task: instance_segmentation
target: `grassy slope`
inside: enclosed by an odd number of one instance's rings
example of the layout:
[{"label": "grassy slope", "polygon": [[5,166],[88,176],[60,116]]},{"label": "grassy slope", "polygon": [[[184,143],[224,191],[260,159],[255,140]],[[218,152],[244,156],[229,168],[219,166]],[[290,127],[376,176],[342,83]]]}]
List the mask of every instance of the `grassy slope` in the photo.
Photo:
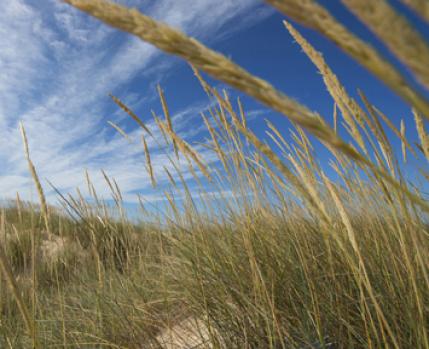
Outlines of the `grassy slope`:
[{"label": "grassy slope", "polygon": [[[272,108],[293,111],[298,125],[291,133],[292,142],[286,142],[274,127],[268,123],[273,147],[266,146],[246,127],[245,114],[226,97],[201,81],[208,95],[217,102],[205,120],[218,163],[207,166],[197,152],[174,132],[164,95],[159,91],[165,119],[157,124],[180,155],[189,159],[189,168],[177,168],[166,196],[166,208],[157,218],[161,224],[133,224],[124,215],[119,189],[106,177],[116,203],[113,215],[87,183],[93,196],[90,205],[82,198],[62,198],[69,215],[44,207],[43,195],[35,170],[33,176],[40,189],[42,212],[18,200],[14,206],[3,210],[1,230],[2,247],[6,254],[1,266],[11,266],[12,276],[1,278],[0,347],[101,347],[124,348],[157,347],[157,334],[191,316],[200,319],[208,329],[211,346],[230,348],[301,348],[311,346],[345,348],[428,348],[429,303],[427,203],[405,178],[379,116],[365,98],[360,102],[351,99],[312,47],[289,26],[290,31],[319,69],[349,131],[348,142],[336,138],[335,132],[300,105],[294,104],[258,81],[247,77],[246,81],[260,87],[239,86],[267,103],[280,103]],[[316,134],[332,152],[332,166],[340,179],[332,183],[318,162],[305,129]],[[411,147],[403,132],[395,129],[408,156],[428,157],[427,137],[420,116],[415,113],[421,144]],[[232,197],[219,196],[217,204],[208,195],[197,198],[180,179],[184,171],[190,171],[205,191],[232,190]],[[20,301],[30,316],[26,324],[18,307]],[[139,123],[139,119],[119,101],[114,100]],[[207,51],[206,67],[216,63]],[[146,153],[147,169],[152,177],[150,155]],[[174,200],[176,194],[186,198],[180,204]],[[185,57],[193,63],[192,46],[187,46],[192,53]],[[224,71],[219,73],[220,79],[229,77]],[[104,3],[90,0],[82,5]],[[14,282],[18,288],[10,293]],[[175,155],[171,161],[177,166]]]}]

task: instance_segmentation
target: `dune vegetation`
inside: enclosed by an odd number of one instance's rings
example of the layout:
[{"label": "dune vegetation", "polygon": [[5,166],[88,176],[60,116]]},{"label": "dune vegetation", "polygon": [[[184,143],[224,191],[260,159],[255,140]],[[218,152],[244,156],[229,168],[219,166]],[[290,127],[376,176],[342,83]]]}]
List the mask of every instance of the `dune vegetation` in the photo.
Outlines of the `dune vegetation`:
[{"label": "dune vegetation", "polygon": [[[402,73],[369,44],[357,37],[314,0],[266,0],[286,16],[285,28],[318,69],[335,105],[333,115],[319,115],[203,44],[136,11],[102,0],[65,0],[73,6],[121,30],[125,31],[189,62],[207,97],[210,107],[200,116],[210,138],[205,145],[217,159],[203,160],[196,147],[180,137],[170,116],[167,95],[159,88],[160,110],[153,115],[163,137],[156,140],[165,151],[177,172],[167,174],[171,181],[165,195],[165,209],[155,213],[142,202],[139,223],[129,217],[116,180],[105,175],[106,184],[111,190],[113,204],[100,198],[87,175],[88,196],[57,193],[63,207],[48,206],[37,169],[33,164],[24,126],[22,132],[26,158],[41,201],[36,205],[16,198],[2,209],[0,224],[0,313],[0,348],[417,348],[429,348],[429,202],[423,192],[428,178],[429,140],[424,124],[429,117],[429,102]],[[408,138],[404,120],[397,126],[372,103],[363,86],[358,100],[350,96],[326,61],[288,20],[318,30],[410,104],[407,124],[417,128],[418,139]],[[377,35],[423,86],[429,87],[429,44],[386,0],[342,0],[345,5]],[[248,125],[245,106],[205,82],[204,73],[235,88],[289,119],[294,126],[286,135],[267,120],[265,139],[258,138]],[[143,120],[113,95],[112,102],[129,115],[141,129],[141,145],[145,151],[146,168],[155,187],[157,182],[146,140],[153,136]],[[413,9],[419,9],[423,20],[428,18],[424,1],[402,0]],[[379,20],[380,13],[387,13],[395,25],[386,30]],[[199,190],[190,189],[183,172],[190,172]],[[410,173],[405,164],[413,159],[422,166]],[[330,154],[329,164],[319,162],[320,149]],[[399,152],[391,145],[399,140],[402,146]]]}]

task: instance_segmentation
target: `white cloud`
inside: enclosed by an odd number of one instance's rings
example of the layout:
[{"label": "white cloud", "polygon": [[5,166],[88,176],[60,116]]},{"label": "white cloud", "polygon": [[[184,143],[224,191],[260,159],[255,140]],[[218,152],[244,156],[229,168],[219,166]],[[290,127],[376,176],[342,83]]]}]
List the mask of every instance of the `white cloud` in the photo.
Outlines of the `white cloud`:
[{"label": "white cloud", "polygon": [[[106,187],[99,171],[102,167],[108,174],[116,179],[129,200],[135,191],[149,188],[150,181],[145,171],[141,145],[137,143],[131,145],[117,134],[113,135],[106,121],[120,122],[123,118],[118,111],[107,114],[113,108],[106,94],[112,91],[119,91],[131,81],[143,73],[156,81],[162,73],[168,71],[173,63],[151,46],[136,39],[117,32],[80,13],[57,0],[39,0],[36,6],[32,0],[8,0],[1,6],[0,19],[0,116],[0,198],[13,197],[18,190],[23,198],[29,198],[32,186],[23,154],[18,125],[18,120],[23,120],[28,134],[32,157],[41,178],[47,178],[60,190],[68,190],[84,184],[84,169],[88,169],[99,191],[106,193]],[[257,4],[256,0],[217,1],[207,0],[194,1],[191,8],[188,0],[161,0],[154,2],[129,0],[122,3],[143,8],[151,15],[204,40],[213,40],[223,34],[237,30],[267,15],[265,11],[256,16],[250,12]],[[185,132],[186,125],[190,124],[203,106],[197,103],[189,109],[176,113],[176,118],[181,121],[181,132],[188,137],[200,130],[195,126],[193,133]],[[154,155],[153,161],[159,173],[167,162],[166,156],[156,149],[156,145],[152,141],[150,145]],[[143,100],[142,96],[133,93],[127,96],[127,101],[137,108]],[[130,136],[138,139],[137,131],[132,131]]]}]

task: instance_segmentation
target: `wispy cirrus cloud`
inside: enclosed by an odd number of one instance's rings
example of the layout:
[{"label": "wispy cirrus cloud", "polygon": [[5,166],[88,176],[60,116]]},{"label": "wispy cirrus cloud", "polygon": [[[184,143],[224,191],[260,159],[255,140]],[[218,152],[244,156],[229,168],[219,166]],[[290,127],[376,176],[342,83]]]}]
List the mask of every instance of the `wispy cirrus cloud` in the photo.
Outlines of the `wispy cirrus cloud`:
[{"label": "wispy cirrus cloud", "polygon": [[[87,169],[101,193],[107,190],[99,170],[104,168],[110,176],[115,177],[127,198],[131,200],[135,192],[148,190],[150,181],[145,172],[141,147],[138,142],[131,144],[114,132],[107,124],[107,120],[123,122],[123,114],[116,109],[112,112],[112,105],[106,96],[110,92],[121,92],[130,82],[148,85],[159,80],[173,68],[176,61],[165,56],[151,46],[103,25],[57,0],[10,0],[5,3],[0,14],[0,67],[2,72],[0,79],[0,197],[5,198],[14,196],[18,190],[24,198],[31,198],[32,186],[24,159],[18,127],[19,119],[24,122],[29,137],[32,157],[42,178],[48,178],[59,190],[66,191],[82,185],[84,180],[83,171]],[[127,5],[136,6],[153,16],[207,42],[220,39],[267,16],[269,12],[255,0],[220,1],[198,0],[190,8],[188,0],[161,0],[156,2],[129,0],[121,2]],[[189,107],[174,111],[175,118],[181,121],[179,132],[188,137],[193,137],[198,129],[195,125],[195,118],[205,106],[200,100]],[[150,145],[158,173],[168,162],[167,156],[157,148],[157,144],[151,141]],[[143,99],[136,93],[132,92],[126,96],[126,102],[138,109]],[[139,139],[138,131],[128,125],[131,138]],[[193,132],[185,132],[188,126]]]}]

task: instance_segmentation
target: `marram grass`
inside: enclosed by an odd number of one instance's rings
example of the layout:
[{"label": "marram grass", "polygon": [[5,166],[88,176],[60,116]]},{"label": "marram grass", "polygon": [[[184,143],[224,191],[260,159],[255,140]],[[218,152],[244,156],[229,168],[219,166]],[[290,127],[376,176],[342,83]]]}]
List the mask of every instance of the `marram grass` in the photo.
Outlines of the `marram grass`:
[{"label": "marram grass", "polygon": [[[173,346],[214,348],[429,348],[429,244],[427,202],[416,177],[409,177],[402,162],[422,163],[420,180],[427,180],[428,135],[424,126],[428,103],[411,88],[397,71],[366,43],[357,38],[314,1],[273,0],[269,2],[290,17],[320,31],[334,41],[410,103],[410,114],[397,126],[361,91],[359,100],[351,98],[335,74],[335,70],[288,21],[285,27],[319,70],[335,104],[333,128],[321,117],[199,42],[136,11],[99,0],[69,0],[68,2],[114,26],[134,34],[167,52],[181,56],[193,65],[194,72],[211,102],[201,119],[211,140],[204,146],[213,154],[209,161],[198,153],[198,148],[182,138],[168,110],[168,97],[159,86],[160,110],[152,113],[159,133],[149,129],[137,114],[116,97],[111,98],[141,129],[144,154],[149,181],[158,189],[158,167],[152,161],[148,145],[149,138],[164,151],[172,166],[164,167],[170,185],[161,184],[165,199],[161,210],[148,209],[150,204],[139,197],[141,212],[139,224],[128,219],[120,189],[115,180],[102,172],[115,204],[110,206],[96,192],[90,177],[86,174],[89,199],[80,194],[66,196],[58,191],[63,208],[48,207],[39,178],[31,159],[25,132],[22,127],[26,158],[40,197],[40,208],[19,198],[3,208],[0,233],[0,313],[0,347],[11,348],[169,348]],[[243,104],[207,84],[199,70],[239,89],[290,118],[294,125],[289,135],[282,133],[273,122],[267,120],[267,139],[260,139],[253,131]],[[413,60],[412,72],[423,82],[424,57],[396,46],[404,40],[398,28],[393,39],[390,32],[378,34],[407,65]],[[331,152],[329,164],[333,178],[317,157],[321,146]],[[396,154],[390,134],[400,141],[400,154]],[[407,134],[410,127],[417,128],[418,139],[410,139]],[[403,1],[414,8],[424,8],[422,1]],[[195,179],[197,190],[185,179],[188,173]],[[348,137],[340,140],[338,131],[345,127]],[[362,11],[362,20],[374,21]],[[358,6],[357,2],[344,0],[351,7]],[[316,135],[321,143],[315,143],[309,134]],[[373,24],[373,31],[385,30]]]},{"label": "marram grass", "polygon": [[367,0],[342,0],[344,4],[370,28],[388,47],[402,62],[408,66],[418,80],[427,88],[429,88],[429,66],[423,62],[429,61],[429,45],[414,27],[390,5],[388,1],[384,0],[373,1]]},{"label": "marram grass", "polygon": [[429,23],[429,3],[425,0],[401,0],[402,2],[406,4],[425,20]]},{"label": "marram grass", "polygon": [[[326,9],[315,0],[265,0],[287,16],[301,24],[319,32],[336,44],[340,48],[383,82],[409,103],[413,105],[429,119],[429,103],[420,93],[411,87],[404,75],[400,72],[391,64],[370,44],[364,41],[350,31],[342,24]],[[401,28],[396,27],[396,31],[405,42]],[[373,5],[383,1],[377,1],[371,2]],[[398,50],[406,50],[399,46]],[[419,1],[411,0],[410,3]]]},{"label": "marram grass", "polygon": [[[397,188],[401,187],[399,183],[380,168],[372,166],[371,162],[338,136],[326,122],[317,114],[277,90],[269,83],[252,75],[242,68],[234,63],[223,55],[211,50],[196,40],[188,37],[181,32],[156,21],[134,9],[130,9],[104,0],[64,0],[68,3],[98,18],[108,24],[119,29],[126,31],[154,45],[165,52],[176,55],[188,61],[210,75],[240,90],[278,112],[285,115],[293,122],[301,126],[317,137],[351,158],[358,164],[368,167],[379,176]],[[402,191],[424,210],[429,211],[429,205],[407,189],[402,187]],[[403,86],[405,82],[400,79],[393,86]],[[424,107],[425,115],[429,113],[429,108]],[[421,101],[418,97],[418,103],[413,99],[414,103],[419,106]],[[387,67],[388,63],[376,62]],[[411,92],[411,88],[407,86],[406,91]]]}]

